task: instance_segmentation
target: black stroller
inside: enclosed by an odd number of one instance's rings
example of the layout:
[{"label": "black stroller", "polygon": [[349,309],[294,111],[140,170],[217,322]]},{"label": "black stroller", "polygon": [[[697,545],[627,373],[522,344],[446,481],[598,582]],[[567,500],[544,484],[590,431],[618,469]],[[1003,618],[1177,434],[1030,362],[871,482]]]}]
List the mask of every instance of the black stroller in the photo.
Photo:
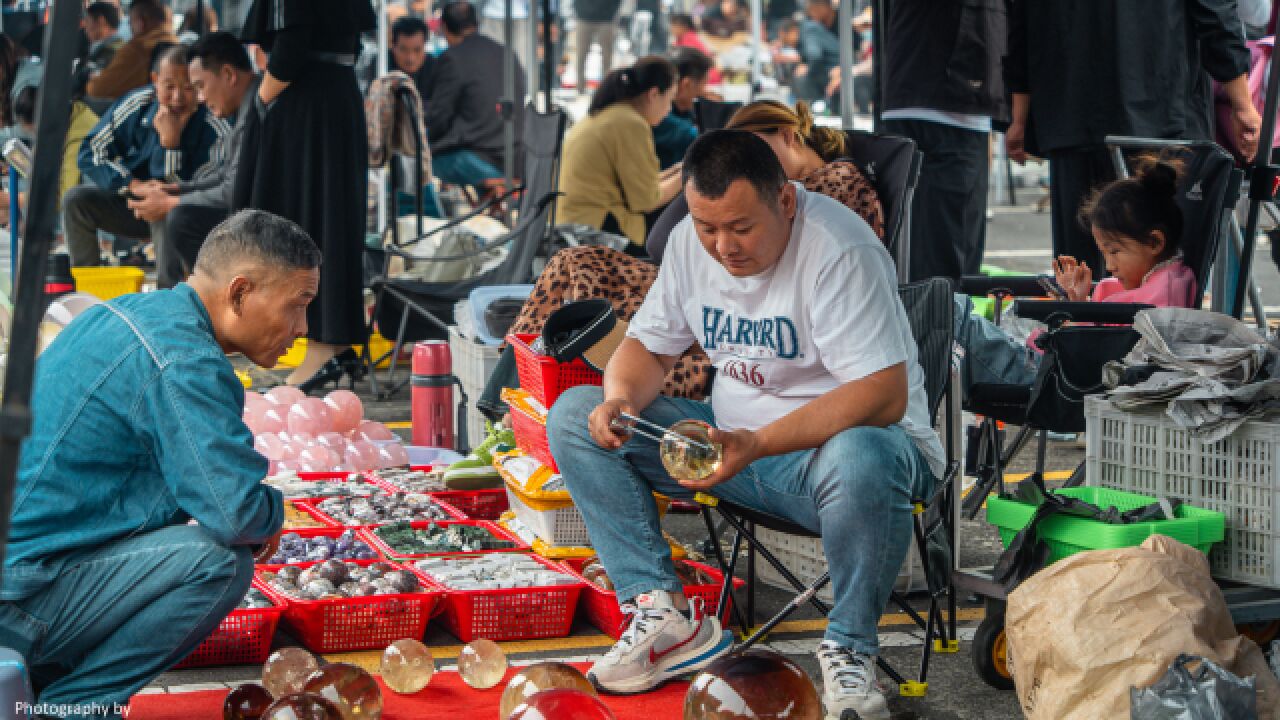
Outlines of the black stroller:
[{"label": "black stroller", "polygon": [[[1039,439],[1033,483],[1044,476],[1048,432],[1076,433],[1085,431],[1084,398],[1102,391],[1102,367],[1108,362],[1125,356],[1139,338],[1130,325],[1138,311],[1152,306],[1137,304],[1070,302],[1018,299],[1011,308],[1016,316],[1045,323],[1049,329],[1038,341],[1045,353],[1032,385],[974,384],[963,402],[964,409],[984,417],[976,435],[977,451],[971,467],[978,481],[963,502],[963,512],[972,520],[991,492],[1004,492],[1004,470],[1035,433]],[[1187,167],[1176,196],[1184,218],[1183,261],[1194,271],[1199,289],[1203,289],[1240,191],[1242,176],[1229,155],[1215,144],[1121,138],[1109,138],[1109,145],[1122,152],[1177,149]],[[979,676],[992,687],[1009,689],[1014,686],[1006,664],[1004,636],[1004,600],[1007,588],[993,580],[991,571],[957,571],[953,575],[954,588],[986,598],[987,612],[973,640],[972,657]],[[961,292],[995,296],[997,324],[1006,297],[1044,295],[1038,277],[971,277],[961,278]],[[997,423],[1007,423],[1020,427],[1014,439],[1005,446]],[[1075,470],[1065,484],[1073,487],[1085,482],[1083,464]]]}]

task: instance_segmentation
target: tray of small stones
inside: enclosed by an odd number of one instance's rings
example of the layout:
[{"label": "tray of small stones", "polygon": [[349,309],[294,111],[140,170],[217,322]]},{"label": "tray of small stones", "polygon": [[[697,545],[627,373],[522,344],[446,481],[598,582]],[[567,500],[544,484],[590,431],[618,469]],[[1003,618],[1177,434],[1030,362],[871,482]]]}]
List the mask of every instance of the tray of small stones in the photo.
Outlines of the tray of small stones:
[{"label": "tray of small stones", "polygon": [[391,489],[407,492],[423,492],[452,506],[468,518],[483,520],[496,520],[508,509],[509,505],[505,490],[501,487],[478,490],[449,490],[443,481],[444,466],[414,466],[410,468],[393,468],[370,471],[367,475],[370,479]]},{"label": "tray of small stones", "polygon": [[401,521],[464,520],[469,518],[449,504],[424,493],[389,492],[384,490],[368,496],[336,497],[297,502],[310,509],[317,518],[334,526],[353,528],[376,526]]},{"label": "tray of small stones", "polygon": [[560,637],[569,635],[584,582],[562,565],[526,554],[510,552],[430,557],[406,563],[412,569],[447,592],[443,605],[443,622],[450,632],[465,643],[481,637],[497,641]]},{"label": "tray of small stones", "polygon": [[267,478],[264,482],[281,490],[286,500],[369,495],[386,490],[361,474],[340,472],[291,472],[278,474]]},{"label": "tray of small stones", "polygon": [[517,537],[489,521],[457,520],[455,521],[399,522],[359,530],[368,541],[387,558],[402,559],[413,559],[452,554],[469,554],[526,550],[530,547]]},{"label": "tray of small stones", "polygon": [[350,561],[329,560],[321,562],[282,566],[259,566],[258,579],[269,597],[285,604],[283,616],[285,622],[304,646],[314,652],[341,652],[368,649],[381,649],[401,638],[420,639],[443,594],[441,589],[400,564],[381,560]]},{"label": "tray of small stones", "polygon": [[323,527],[293,530],[282,533],[277,552],[262,565],[269,566],[295,565],[330,560],[374,560],[383,558],[364,538],[358,536],[354,528]]},{"label": "tray of small stones", "polygon": [[195,650],[177,665],[175,669],[238,664],[259,664],[265,662],[269,656],[273,637],[285,605],[272,600],[266,593],[263,585],[256,578],[244,599]]}]

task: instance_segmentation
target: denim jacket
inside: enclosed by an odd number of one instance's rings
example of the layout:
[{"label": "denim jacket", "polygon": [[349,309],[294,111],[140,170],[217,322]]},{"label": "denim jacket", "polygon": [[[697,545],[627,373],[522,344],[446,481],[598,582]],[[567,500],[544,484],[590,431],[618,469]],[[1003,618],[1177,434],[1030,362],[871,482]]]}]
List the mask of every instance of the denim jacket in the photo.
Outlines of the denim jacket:
[{"label": "denim jacket", "polygon": [[260,544],[281,528],[284,501],[278,490],[261,484],[268,462],[253,449],[251,433],[242,421],[243,391],[231,365],[214,338],[211,320],[197,293],[187,284],[169,290],[125,296],[91,308],[69,325],[40,357],[35,375],[32,434],[23,446],[0,594],[0,600],[19,600],[41,591],[81,552],[123,538],[194,520],[227,546]]}]

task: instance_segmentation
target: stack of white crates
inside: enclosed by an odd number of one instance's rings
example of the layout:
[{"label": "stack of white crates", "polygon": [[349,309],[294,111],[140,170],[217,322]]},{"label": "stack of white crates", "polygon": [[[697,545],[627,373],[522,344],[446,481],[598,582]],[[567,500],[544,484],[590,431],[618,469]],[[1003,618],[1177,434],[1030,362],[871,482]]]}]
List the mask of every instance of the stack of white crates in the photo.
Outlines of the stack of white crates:
[{"label": "stack of white crates", "polygon": [[[485,438],[485,419],[476,407],[476,403],[496,365],[501,354],[500,347],[486,345],[472,339],[461,336],[456,327],[449,327],[449,342],[454,374],[459,378],[468,403],[466,418],[468,441],[472,448]],[[461,403],[461,396],[455,392],[455,413],[457,404]]]},{"label": "stack of white crates", "polygon": [[1160,408],[1144,413],[1116,409],[1110,402],[1099,397],[1086,398],[1087,448],[1086,467],[1088,484],[1151,496],[1177,498],[1197,507],[1225,514],[1225,538],[1209,554],[1214,577],[1269,587],[1280,587],[1280,566],[1276,561],[1280,525],[1277,476],[1280,472],[1280,423],[1250,420],[1222,441],[1205,444],[1172,421]]}]

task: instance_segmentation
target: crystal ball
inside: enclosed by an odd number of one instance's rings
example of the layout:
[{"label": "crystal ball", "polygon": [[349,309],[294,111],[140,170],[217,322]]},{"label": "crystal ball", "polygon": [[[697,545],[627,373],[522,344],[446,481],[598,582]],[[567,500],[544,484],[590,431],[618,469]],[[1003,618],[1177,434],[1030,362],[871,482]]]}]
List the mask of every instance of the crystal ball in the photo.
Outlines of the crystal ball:
[{"label": "crystal ball", "polygon": [[508,665],[505,654],[497,644],[487,639],[479,639],[465,645],[458,658],[458,670],[461,677],[469,686],[478,689],[487,689],[496,686],[505,676]]},{"label": "crystal ball", "polygon": [[343,716],[337,706],[324,698],[309,693],[296,693],[284,696],[273,703],[262,716],[262,720],[343,720]]},{"label": "crystal ball", "polygon": [[538,693],[529,698],[527,702],[516,707],[506,720],[615,720],[615,715],[597,696],[576,690],[564,688],[557,688]]},{"label": "crystal ball", "polygon": [[340,433],[346,433],[358,427],[364,416],[363,404],[358,396],[349,390],[340,389],[329,393],[323,401],[330,411],[333,425],[333,431]]},{"label": "crystal ball", "polygon": [[777,653],[759,648],[752,648],[745,651],[732,653],[717,659],[695,677],[686,695],[683,720],[743,720],[747,719],[772,720],[820,720],[824,717],[823,706],[816,689],[806,673],[792,661]]},{"label": "crystal ball", "polygon": [[[710,425],[699,420],[686,419],[673,424],[664,435],[660,447],[660,456],[666,470],[675,480],[701,480],[716,471],[721,464],[723,449],[721,445],[712,441],[709,434]],[[692,444],[689,440],[711,448],[709,449]]]},{"label": "crystal ball", "polygon": [[377,468],[380,469],[409,466],[409,460],[408,453],[403,445],[397,442],[384,443],[377,447],[378,459]]},{"label": "crystal ball", "polygon": [[314,398],[304,398],[289,408],[287,416],[287,423],[290,433],[312,436],[329,431],[333,428],[330,412],[322,399]]},{"label": "crystal ball", "polygon": [[530,666],[518,672],[508,683],[502,695],[500,706],[500,718],[508,718],[517,707],[527,702],[529,698],[543,691],[560,688],[575,690],[593,696],[597,694],[595,689],[582,672],[568,664],[556,662],[542,662]]},{"label": "crystal ball", "polygon": [[282,698],[287,695],[301,692],[302,688],[308,677],[318,669],[318,664],[313,655],[302,648],[287,647],[274,652],[263,666],[262,684],[274,698]]},{"label": "crystal ball", "polygon": [[356,428],[353,432],[352,439],[361,440],[368,442],[378,442],[395,440],[396,436],[387,427],[381,423],[369,420],[363,420]]},{"label": "crystal ball", "polygon": [[376,720],[381,717],[383,703],[381,690],[376,681],[368,672],[357,666],[346,663],[331,663],[318,670],[309,677],[303,687],[304,692],[320,696],[334,704],[339,710],[344,720],[361,720],[366,718]]},{"label": "crystal ball", "polygon": [[344,451],[344,460],[348,469],[353,472],[362,472],[377,469],[379,460],[378,448],[371,443],[363,441],[350,442]]},{"label": "crystal ball", "polygon": [[270,389],[266,394],[266,399],[270,402],[286,409],[299,402],[307,397],[301,390],[296,387],[288,385],[282,385]]},{"label": "crystal ball", "polygon": [[424,644],[416,640],[406,638],[397,641],[388,646],[382,656],[380,673],[385,684],[396,693],[411,694],[418,692],[428,685],[433,676],[435,669],[432,653]]},{"label": "crystal ball", "polygon": [[223,707],[223,720],[259,720],[273,702],[273,697],[263,686],[255,683],[246,683],[232,690],[226,697]]}]

